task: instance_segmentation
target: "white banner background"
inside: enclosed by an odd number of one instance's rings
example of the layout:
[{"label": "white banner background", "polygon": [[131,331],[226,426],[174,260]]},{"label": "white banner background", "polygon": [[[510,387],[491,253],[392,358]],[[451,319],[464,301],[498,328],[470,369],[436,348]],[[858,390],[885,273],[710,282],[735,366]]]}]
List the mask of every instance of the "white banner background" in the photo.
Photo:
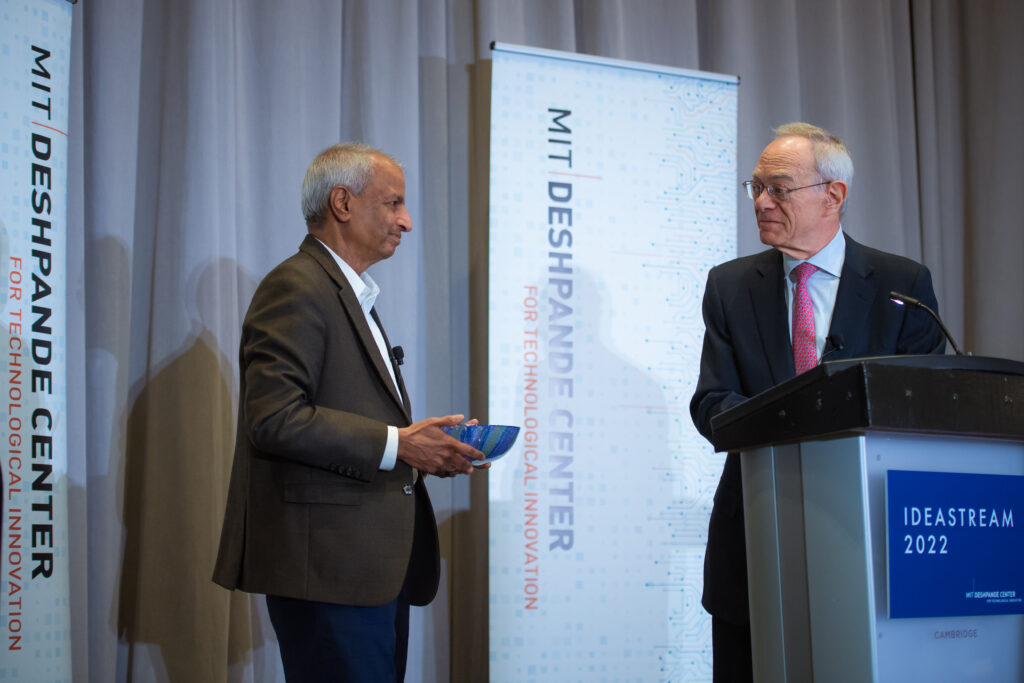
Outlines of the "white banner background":
[{"label": "white banner background", "polygon": [[3,513],[0,559],[3,637],[0,652],[0,680],[45,683],[71,680],[68,554],[66,401],[66,234],[67,141],[71,6],[64,0],[0,0],[0,258],[2,283],[4,364],[2,485]]},{"label": "white banner background", "polygon": [[700,606],[707,523],[722,461],[692,426],[687,407],[697,378],[703,326],[699,306],[708,269],[735,255],[737,83],[735,78],[498,44],[494,52],[492,90],[489,299],[489,422],[523,425],[517,445],[489,474],[490,675],[492,681],[711,681],[710,620]]}]

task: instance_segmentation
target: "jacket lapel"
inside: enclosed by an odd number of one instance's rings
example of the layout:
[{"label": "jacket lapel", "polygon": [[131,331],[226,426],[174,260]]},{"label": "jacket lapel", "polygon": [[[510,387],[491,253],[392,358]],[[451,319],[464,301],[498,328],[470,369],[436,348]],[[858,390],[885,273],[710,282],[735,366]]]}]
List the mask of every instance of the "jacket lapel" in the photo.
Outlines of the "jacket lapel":
[{"label": "jacket lapel", "polygon": [[[392,362],[393,370],[400,394],[400,399],[402,406],[407,418],[411,421],[411,416],[409,408],[410,404],[403,378],[398,365],[393,359],[394,355],[393,350],[390,354],[389,362]],[[386,348],[390,350],[393,348],[390,343],[374,307],[371,311],[371,315],[377,324],[385,343]],[[389,387],[392,384],[389,377],[387,377]]]},{"label": "jacket lapel", "polygon": [[[349,283],[332,257],[314,236],[307,235],[299,249],[314,257],[338,287],[339,301],[376,372],[391,396],[406,417],[411,422],[407,395],[399,374],[395,371],[400,388],[396,389],[367,322],[362,309]],[[375,311],[371,310],[371,315],[377,323],[385,342],[386,349],[392,349]]]},{"label": "jacket lapel", "polygon": [[844,351],[839,351],[829,358],[833,360],[856,356],[866,343],[865,333],[869,327],[865,324],[870,312],[871,305],[876,296],[877,287],[873,284],[872,277],[873,268],[868,265],[864,248],[847,235],[845,257],[831,323],[829,331],[830,335],[840,336],[844,341]]},{"label": "jacket lapel", "polygon": [[795,369],[788,329],[788,313],[786,305],[781,254],[773,249],[764,253],[755,266],[756,275],[752,276],[749,288],[749,295],[758,330],[758,335],[762,342],[772,379],[775,385],[795,375]]}]

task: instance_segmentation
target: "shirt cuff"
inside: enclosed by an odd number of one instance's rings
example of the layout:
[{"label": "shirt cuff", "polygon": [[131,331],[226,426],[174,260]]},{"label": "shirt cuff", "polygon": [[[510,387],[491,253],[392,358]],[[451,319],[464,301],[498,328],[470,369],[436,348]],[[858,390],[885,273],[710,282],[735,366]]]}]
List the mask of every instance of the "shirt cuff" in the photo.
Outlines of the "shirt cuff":
[{"label": "shirt cuff", "polygon": [[387,439],[379,470],[389,471],[393,470],[397,460],[398,438],[398,428],[388,424],[387,431]]}]

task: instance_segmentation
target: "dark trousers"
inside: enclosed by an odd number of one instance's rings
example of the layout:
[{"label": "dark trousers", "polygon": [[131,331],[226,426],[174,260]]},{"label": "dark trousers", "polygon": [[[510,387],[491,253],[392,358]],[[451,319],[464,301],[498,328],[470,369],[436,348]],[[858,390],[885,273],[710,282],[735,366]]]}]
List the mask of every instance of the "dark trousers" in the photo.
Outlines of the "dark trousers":
[{"label": "dark trousers", "polygon": [[738,625],[712,616],[713,663],[713,683],[751,683],[753,679],[752,664],[751,632],[749,624]]},{"label": "dark trousers", "polygon": [[323,683],[333,681],[348,683],[382,683],[388,681],[400,683],[404,680],[408,643],[409,619],[409,603],[400,597],[384,605],[375,607],[359,607],[311,601],[268,595],[267,602],[270,618],[278,638],[286,680],[290,683]]}]

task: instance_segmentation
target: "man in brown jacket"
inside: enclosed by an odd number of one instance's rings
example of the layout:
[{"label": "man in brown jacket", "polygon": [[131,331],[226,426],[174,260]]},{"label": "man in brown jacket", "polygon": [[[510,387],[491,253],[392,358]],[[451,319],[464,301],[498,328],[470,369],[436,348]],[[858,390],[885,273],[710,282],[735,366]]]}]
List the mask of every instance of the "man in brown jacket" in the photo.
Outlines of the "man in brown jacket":
[{"label": "man in brown jacket", "polygon": [[367,267],[392,255],[412,223],[404,202],[404,175],[397,161],[366,145],[347,143],[328,148],[313,160],[303,181],[302,201],[308,232],[297,253],[272,270],[258,287],[244,321],[240,349],[240,403],[234,462],[214,581],[227,588],[266,594],[269,613],[279,641],[288,681],[401,681],[405,673],[409,604],[427,605],[436,593],[440,574],[436,526],[423,475],[451,476],[474,471],[470,461],[483,455],[443,433],[441,427],[462,422],[461,414],[413,422],[397,360],[372,305],[379,290],[366,273]]}]

